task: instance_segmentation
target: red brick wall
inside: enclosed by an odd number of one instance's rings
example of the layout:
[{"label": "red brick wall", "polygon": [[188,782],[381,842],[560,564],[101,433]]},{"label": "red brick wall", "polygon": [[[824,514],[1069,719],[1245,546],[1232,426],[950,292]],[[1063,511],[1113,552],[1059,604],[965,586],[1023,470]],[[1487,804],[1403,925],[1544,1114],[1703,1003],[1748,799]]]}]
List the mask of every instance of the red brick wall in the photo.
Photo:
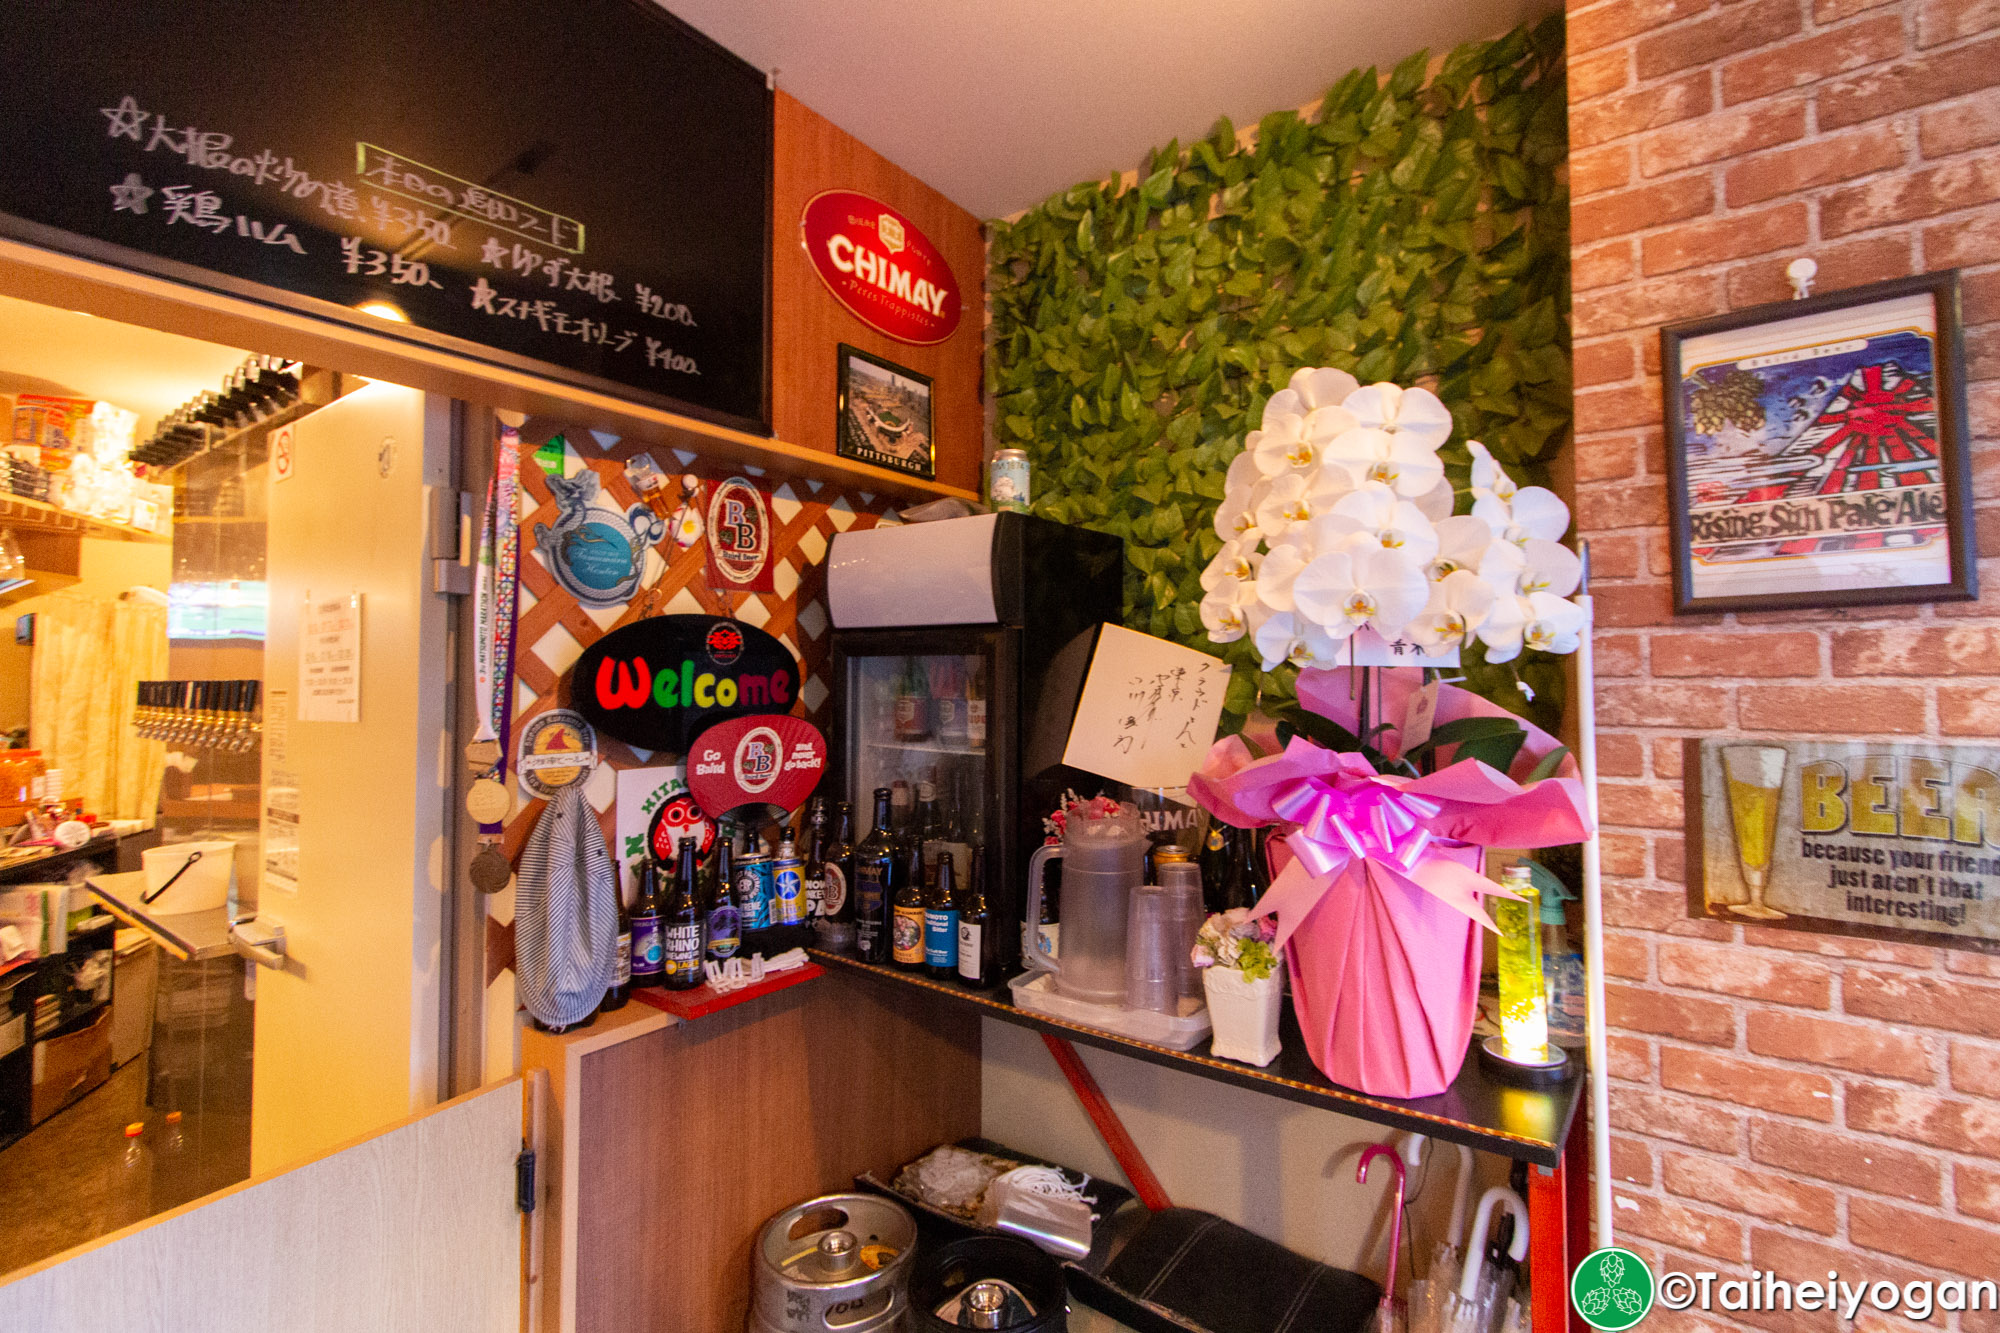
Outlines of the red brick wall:
[{"label": "red brick wall", "polygon": [[[1794,733],[1987,738],[2000,734],[2000,0],[1573,0],[1569,7],[1578,529],[1591,542],[1602,631],[1598,659],[1617,1231],[1629,1244],[1680,1269],[1758,1267],[1900,1278],[1930,1267],[2000,1279],[2000,957],[1686,919],[1680,747],[1685,736]],[[1821,291],[1957,265],[1964,270],[1975,498],[1979,502],[1982,602],[1879,610],[1677,618],[1670,615],[1658,326],[1790,295],[1782,270],[1801,254],[1818,260]],[[1746,1315],[1744,1327],[1833,1328],[1828,1315]]]}]

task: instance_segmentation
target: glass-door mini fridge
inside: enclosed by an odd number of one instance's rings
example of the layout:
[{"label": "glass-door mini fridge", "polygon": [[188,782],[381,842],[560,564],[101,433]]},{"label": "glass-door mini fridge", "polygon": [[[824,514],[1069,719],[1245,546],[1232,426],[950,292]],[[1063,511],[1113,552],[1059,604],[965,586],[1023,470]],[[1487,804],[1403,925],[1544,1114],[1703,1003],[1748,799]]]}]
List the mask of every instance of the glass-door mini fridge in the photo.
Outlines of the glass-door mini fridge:
[{"label": "glass-door mini fridge", "polygon": [[857,842],[867,832],[875,789],[890,789],[897,820],[952,849],[961,885],[974,847],[983,849],[982,876],[1000,922],[1002,974],[1017,972],[1026,862],[1067,789],[1096,789],[1100,781],[1062,766],[1061,760],[1100,624],[1120,620],[1124,550],[1118,538],[1013,512],[846,532],[832,539],[827,562],[827,599],[832,622],[833,756],[844,799],[854,803]]}]

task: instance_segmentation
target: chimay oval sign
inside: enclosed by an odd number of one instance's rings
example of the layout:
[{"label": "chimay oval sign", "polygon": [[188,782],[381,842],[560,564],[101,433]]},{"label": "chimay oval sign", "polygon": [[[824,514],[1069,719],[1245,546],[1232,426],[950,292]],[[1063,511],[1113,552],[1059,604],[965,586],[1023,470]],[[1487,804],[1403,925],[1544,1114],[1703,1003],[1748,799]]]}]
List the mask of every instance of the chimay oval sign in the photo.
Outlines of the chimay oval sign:
[{"label": "chimay oval sign", "polygon": [[942,253],[917,226],[889,205],[854,191],[828,190],[808,200],[801,217],[801,241],[816,272],[835,297],[863,322],[899,341],[920,345],[940,343],[950,337],[961,322],[962,302],[959,285]]}]

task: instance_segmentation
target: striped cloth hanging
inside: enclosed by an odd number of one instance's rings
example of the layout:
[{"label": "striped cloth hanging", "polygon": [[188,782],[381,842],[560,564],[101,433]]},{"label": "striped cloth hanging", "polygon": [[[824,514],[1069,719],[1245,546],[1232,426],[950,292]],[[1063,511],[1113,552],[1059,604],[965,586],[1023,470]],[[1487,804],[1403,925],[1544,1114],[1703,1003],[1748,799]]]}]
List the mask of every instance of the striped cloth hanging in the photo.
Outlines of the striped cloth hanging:
[{"label": "striped cloth hanging", "polygon": [[601,1001],[612,977],[617,929],[617,873],[597,819],[579,781],[563,788],[547,807],[524,847],[518,873],[515,918],[517,993],[522,1004],[536,1019],[551,1027],[577,1023],[588,1017]]}]

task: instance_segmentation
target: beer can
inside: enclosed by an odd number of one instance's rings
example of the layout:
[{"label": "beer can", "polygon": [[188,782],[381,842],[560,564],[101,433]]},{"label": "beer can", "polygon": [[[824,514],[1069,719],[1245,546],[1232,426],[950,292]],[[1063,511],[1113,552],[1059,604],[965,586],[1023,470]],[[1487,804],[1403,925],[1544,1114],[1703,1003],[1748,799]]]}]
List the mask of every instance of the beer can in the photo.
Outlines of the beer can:
[{"label": "beer can", "polygon": [[774,923],[772,917],[774,882],[772,859],[768,853],[752,853],[739,859],[735,868],[739,903],[742,916],[742,927],[745,931],[766,929]]},{"label": "beer can", "polygon": [[770,913],[770,925],[801,925],[806,919],[807,899],[802,870],[802,859],[795,856],[780,857],[771,864],[773,890]]},{"label": "beer can", "polygon": [[991,460],[989,478],[989,500],[994,511],[1028,512],[1030,505],[1030,464],[1026,451],[1016,448],[998,450]]}]

